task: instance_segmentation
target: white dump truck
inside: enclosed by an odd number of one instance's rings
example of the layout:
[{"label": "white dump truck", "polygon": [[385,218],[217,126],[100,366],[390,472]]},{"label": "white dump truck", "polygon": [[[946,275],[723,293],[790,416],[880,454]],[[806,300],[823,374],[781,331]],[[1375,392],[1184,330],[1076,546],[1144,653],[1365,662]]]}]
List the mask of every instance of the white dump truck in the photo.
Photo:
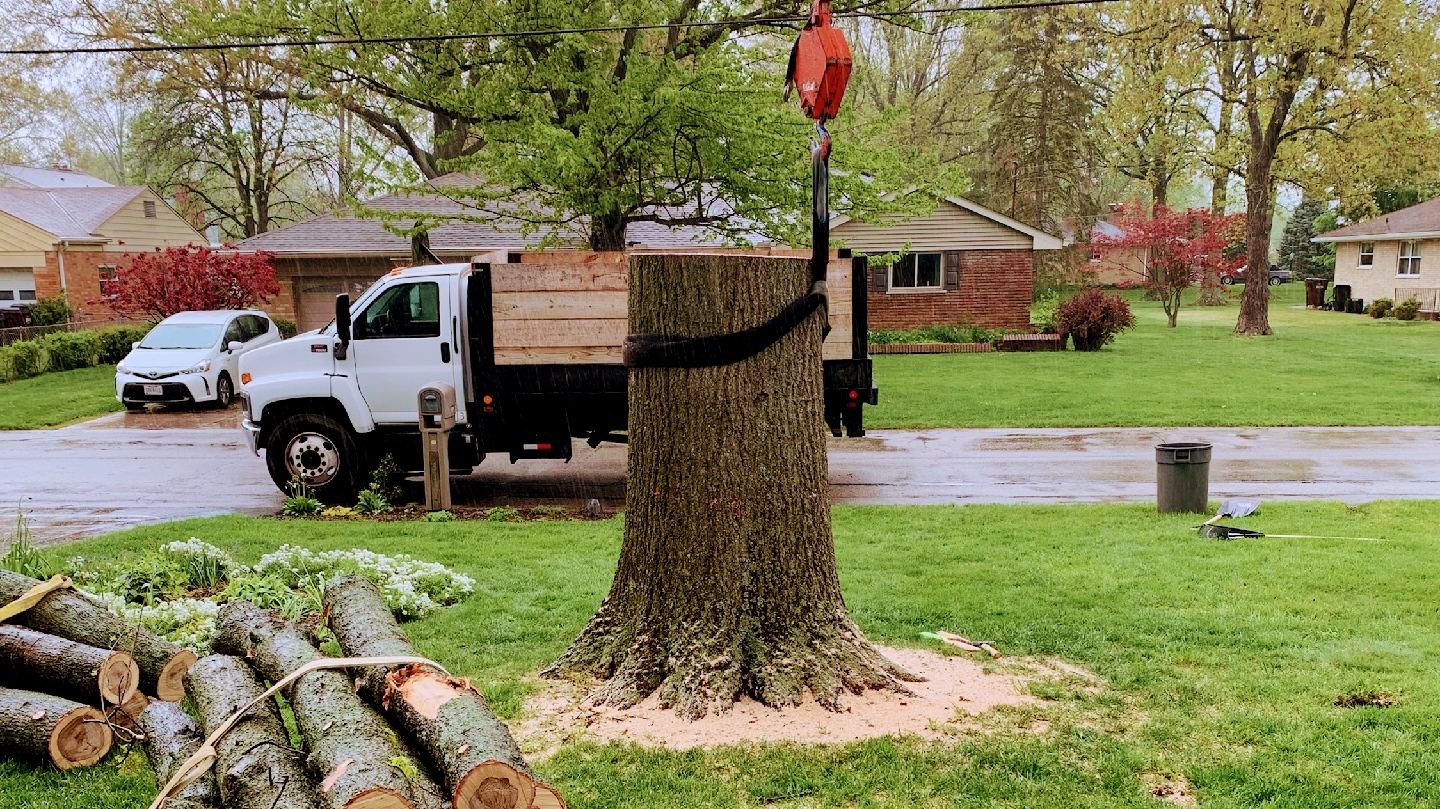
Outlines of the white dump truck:
[{"label": "white dump truck", "polygon": [[[572,440],[625,442],[628,370],[622,365],[621,346],[627,332],[627,255],[623,253],[570,253],[513,253],[479,257],[470,263],[421,266],[392,271],[352,303],[344,293],[336,298],[336,319],[326,327],[243,355],[240,366],[243,429],[252,452],[263,450],[271,477],[283,491],[298,477],[325,503],[351,503],[379,460],[390,454],[402,471],[422,470],[417,391],[433,383],[451,384],[456,392],[455,427],[449,438],[450,474],[468,474],[490,454],[505,454],[511,459],[572,457]],[[876,403],[866,329],[866,259],[839,250],[828,263],[830,332],[824,342],[825,418],[833,434],[863,435],[863,405]]]}]

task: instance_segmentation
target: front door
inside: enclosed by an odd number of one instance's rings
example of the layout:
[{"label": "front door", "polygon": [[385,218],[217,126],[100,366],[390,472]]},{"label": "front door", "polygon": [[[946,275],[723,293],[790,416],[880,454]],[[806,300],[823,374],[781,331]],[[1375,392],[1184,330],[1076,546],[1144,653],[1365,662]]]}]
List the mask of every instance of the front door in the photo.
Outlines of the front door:
[{"label": "front door", "polygon": [[359,388],[377,423],[417,423],[417,394],[422,387],[435,382],[453,382],[453,355],[442,325],[451,322],[447,303],[435,281],[397,283],[377,296],[353,322],[351,348]]}]

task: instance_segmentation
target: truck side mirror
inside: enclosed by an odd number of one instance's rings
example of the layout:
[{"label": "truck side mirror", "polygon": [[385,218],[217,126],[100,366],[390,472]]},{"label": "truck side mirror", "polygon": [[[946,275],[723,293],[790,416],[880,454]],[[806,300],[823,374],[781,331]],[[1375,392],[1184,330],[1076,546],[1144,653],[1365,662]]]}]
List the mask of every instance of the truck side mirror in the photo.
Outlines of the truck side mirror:
[{"label": "truck side mirror", "polygon": [[339,340],[339,345],[336,350],[335,359],[346,359],[346,349],[352,337],[352,325],[348,292],[337,295],[335,303],[335,311],[336,333]]}]

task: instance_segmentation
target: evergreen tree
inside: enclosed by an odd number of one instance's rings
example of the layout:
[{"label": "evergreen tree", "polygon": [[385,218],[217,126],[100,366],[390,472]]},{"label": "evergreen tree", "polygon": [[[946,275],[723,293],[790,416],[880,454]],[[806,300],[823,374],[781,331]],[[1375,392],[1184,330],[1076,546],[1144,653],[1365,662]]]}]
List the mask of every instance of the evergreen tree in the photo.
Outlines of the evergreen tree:
[{"label": "evergreen tree", "polygon": [[1314,221],[1326,211],[1326,205],[1304,196],[1284,228],[1278,250],[1279,267],[1293,271],[1297,279],[1308,275],[1313,276],[1322,268],[1315,263],[1315,258],[1323,252],[1321,246],[1310,240],[1316,234]]}]

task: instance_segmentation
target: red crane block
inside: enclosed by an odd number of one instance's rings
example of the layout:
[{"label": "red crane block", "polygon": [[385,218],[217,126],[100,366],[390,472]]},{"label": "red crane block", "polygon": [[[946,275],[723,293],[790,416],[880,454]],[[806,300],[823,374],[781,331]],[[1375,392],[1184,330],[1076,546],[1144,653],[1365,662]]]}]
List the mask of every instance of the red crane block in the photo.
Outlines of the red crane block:
[{"label": "red crane block", "polygon": [[838,114],[852,70],[852,56],[842,31],[832,24],[829,0],[816,0],[809,19],[792,52],[787,78],[786,97],[792,87],[798,88],[802,109],[809,118],[821,120],[832,119]]}]

